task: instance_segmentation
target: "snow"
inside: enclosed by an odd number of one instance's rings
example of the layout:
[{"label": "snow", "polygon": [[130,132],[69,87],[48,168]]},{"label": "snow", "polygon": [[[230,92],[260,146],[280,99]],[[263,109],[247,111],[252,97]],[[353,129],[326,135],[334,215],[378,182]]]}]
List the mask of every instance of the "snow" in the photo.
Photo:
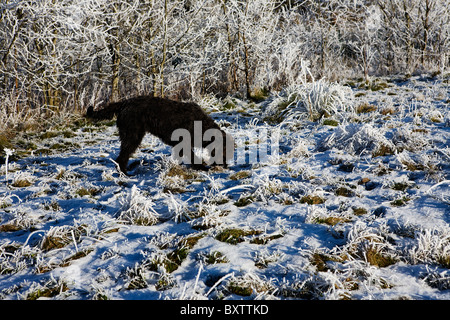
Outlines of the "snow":
[{"label": "snow", "polygon": [[[281,122],[270,122],[267,117],[277,112],[276,106],[293,93],[280,92],[257,104],[233,98],[237,108],[221,112],[214,106],[211,115],[235,137],[239,151],[255,145],[264,131],[279,139],[279,156],[269,154],[262,162],[235,164],[226,169],[200,172],[177,166],[170,156],[170,148],[148,134],[131,161],[130,177],[120,176],[113,161],[120,150],[115,126],[91,124],[73,129],[73,135],[41,139],[38,134],[26,136],[38,147],[29,155],[2,165],[0,169],[0,299],[295,299],[450,299],[450,171],[450,120],[448,79],[438,80],[417,76],[406,80],[381,79],[389,84],[387,88],[377,91],[326,83],[299,86],[290,107],[281,114]],[[329,116],[338,122],[337,126],[324,124],[324,118],[314,121],[309,117],[306,99],[315,95],[306,93],[316,89],[325,94],[332,91],[334,99],[323,98],[314,100],[314,112],[329,111]],[[243,233],[234,244],[220,241],[218,235],[233,229]],[[376,106],[376,111],[357,113],[356,107],[364,103]],[[42,152],[58,142],[66,148]],[[303,200],[308,196],[315,196],[319,203],[309,204]]]}]

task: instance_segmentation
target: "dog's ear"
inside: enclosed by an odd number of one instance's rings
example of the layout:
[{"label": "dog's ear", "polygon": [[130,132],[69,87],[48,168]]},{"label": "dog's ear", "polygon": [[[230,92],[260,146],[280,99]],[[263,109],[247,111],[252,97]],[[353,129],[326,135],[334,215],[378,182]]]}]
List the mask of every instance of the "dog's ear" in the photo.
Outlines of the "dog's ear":
[{"label": "dog's ear", "polygon": [[93,108],[93,106],[89,106],[88,108],[85,116],[89,118],[92,117],[93,113],[94,113]]}]

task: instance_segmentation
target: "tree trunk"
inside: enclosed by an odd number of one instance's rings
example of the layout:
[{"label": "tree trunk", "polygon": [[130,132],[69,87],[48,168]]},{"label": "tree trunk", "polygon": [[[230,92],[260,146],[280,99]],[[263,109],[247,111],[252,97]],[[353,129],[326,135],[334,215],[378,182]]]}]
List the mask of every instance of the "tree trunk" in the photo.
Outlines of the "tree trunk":
[{"label": "tree trunk", "polygon": [[120,58],[118,45],[112,43],[110,44],[110,48],[112,63],[112,68],[111,89],[111,100],[112,102],[117,101],[119,100],[120,94],[119,88],[120,74],[119,75],[121,59]]}]

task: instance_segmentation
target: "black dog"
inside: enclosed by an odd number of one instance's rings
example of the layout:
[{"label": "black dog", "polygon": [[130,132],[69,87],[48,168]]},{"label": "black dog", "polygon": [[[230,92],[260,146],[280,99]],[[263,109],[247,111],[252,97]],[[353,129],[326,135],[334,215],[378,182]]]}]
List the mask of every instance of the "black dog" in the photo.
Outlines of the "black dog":
[{"label": "black dog", "polygon": [[[95,120],[101,120],[112,119],[116,114],[117,118],[116,122],[118,129],[121,142],[121,149],[117,161],[121,171],[126,174],[128,161],[130,157],[138,147],[146,133],[150,133],[160,138],[164,143],[173,147],[180,142],[172,140],[172,135],[175,130],[180,129],[186,129],[194,138],[194,122],[201,121],[201,138],[208,129],[216,129],[221,135],[223,149],[218,151],[222,153],[220,163],[213,163],[217,165],[227,165],[227,160],[232,159],[233,153],[234,143],[228,143],[229,147],[227,151],[227,138],[232,139],[224,133],[214,121],[214,120],[205,113],[200,106],[194,103],[187,103],[149,96],[141,96],[117,102],[108,104],[99,110],[95,111],[91,105],[87,110],[86,117]],[[194,154],[194,139],[191,137],[190,148],[192,163],[194,168],[202,169],[205,168]],[[201,147],[206,148],[212,142],[202,140]],[[185,157],[190,155],[182,155]]]}]

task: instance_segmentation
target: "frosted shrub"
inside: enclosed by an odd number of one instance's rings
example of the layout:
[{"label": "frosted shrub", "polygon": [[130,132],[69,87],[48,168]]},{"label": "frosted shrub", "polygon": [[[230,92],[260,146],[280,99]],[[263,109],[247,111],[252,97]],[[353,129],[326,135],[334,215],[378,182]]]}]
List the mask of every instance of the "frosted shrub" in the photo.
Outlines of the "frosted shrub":
[{"label": "frosted shrub", "polygon": [[281,180],[275,178],[271,178],[267,176],[262,177],[257,179],[256,183],[258,187],[252,195],[259,201],[267,202],[270,198],[283,192],[285,186]]},{"label": "frosted shrub", "polygon": [[351,260],[362,260],[372,265],[380,267],[385,267],[395,263],[397,260],[397,253],[394,246],[387,241],[387,236],[383,230],[371,228],[362,222],[356,222],[349,231],[347,235],[347,242],[340,250],[340,255],[346,259]]},{"label": "frosted shrub", "polygon": [[335,132],[324,140],[319,148],[325,150],[333,147],[339,150],[342,150],[354,155],[360,155],[371,151],[374,156],[379,155],[383,155],[386,153],[392,153],[395,149],[395,145],[390,140],[385,137],[385,130],[381,128],[376,128],[370,124],[359,125],[357,124],[349,124],[349,125],[336,128]]},{"label": "frosted shrub", "polygon": [[34,262],[34,259],[30,259],[30,257],[34,257],[38,255],[40,251],[38,247],[31,247],[27,245],[23,246],[20,250],[16,250],[12,253],[8,251],[8,248],[11,248],[10,244],[7,243],[0,245],[0,275],[11,274],[19,272],[25,269]]},{"label": "frosted shrub", "polygon": [[255,267],[256,266],[261,269],[267,268],[270,262],[271,263],[276,262],[280,260],[284,255],[285,254],[281,252],[277,250],[277,251],[273,252],[269,252],[265,249],[263,250],[255,251],[253,255],[253,259],[255,263]]},{"label": "frosted shrub", "polygon": [[397,129],[393,130],[393,135],[392,140],[399,150],[407,150],[413,152],[415,152],[423,150],[429,146],[430,142],[420,129],[418,130],[416,126],[401,124],[402,127]]},{"label": "frosted shrub", "polygon": [[41,249],[45,251],[62,248],[72,243],[74,243],[76,247],[78,242],[79,242],[82,236],[86,234],[86,228],[83,226],[76,227],[74,226],[64,225],[62,226],[51,227],[46,233],[44,237],[41,242]]},{"label": "frosted shrub", "polygon": [[119,212],[118,219],[126,223],[139,225],[143,225],[147,226],[156,224],[164,217],[158,214],[154,208],[154,202],[150,199],[144,196],[140,190],[135,186],[133,186],[127,197],[121,201],[122,203],[122,208]]},{"label": "frosted shrub", "polygon": [[177,163],[176,160],[171,157],[162,157],[162,163],[160,166],[161,171],[157,179],[157,185],[161,186],[165,192],[176,193],[182,193],[187,191],[186,187],[191,179],[196,178],[196,173]]},{"label": "frosted shrub", "polygon": [[216,97],[212,94],[206,94],[201,96],[197,97],[196,101],[198,105],[199,105],[205,110],[215,112],[219,111],[219,106],[222,102]]},{"label": "frosted shrub", "polygon": [[0,228],[0,232],[3,231],[13,231],[24,230],[29,229],[34,226],[37,222],[36,218],[31,216],[29,212],[23,212],[22,210],[18,210],[14,209],[12,213],[13,213],[13,218],[5,224],[1,225]]},{"label": "frosted shrub", "polygon": [[311,156],[311,152],[309,151],[307,141],[304,139],[299,138],[293,143],[293,147],[291,151],[286,155],[286,159],[298,158],[303,157],[309,157]]},{"label": "frosted shrub", "polygon": [[430,270],[427,265],[427,270],[424,276],[423,280],[429,285],[434,288],[436,288],[440,290],[449,290],[450,288],[450,274],[449,270],[446,270],[438,272],[438,270]]},{"label": "frosted shrub", "polygon": [[11,185],[14,187],[20,188],[25,187],[31,186],[34,182],[35,178],[31,173],[27,171],[22,171],[24,172],[16,172],[14,175],[13,181]]},{"label": "frosted shrub", "polygon": [[413,264],[422,263],[436,263],[448,268],[450,265],[450,230],[428,229],[424,229],[417,237],[417,244],[408,251],[410,260]]},{"label": "frosted shrub", "polygon": [[337,84],[327,82],[324,80],[313,81],[313,82],[290,86],[275,97],[267,104],[264,114],[266,120],[271,120],[276,122],[295,123],[305,120],[316,121],[323,116],[330,116],[334,115],[339,116],[344,112],[353,110],[354,96],[351,89]]},{"label": "frosted shrub", "polygon": [[217,226],[223,223],[224,218],[223,217],[227,215],[228,211],[220,209],[217,205],[209,203],[199,203],[197,210],[195,212],[191,212],[192,218],[198,218],[190,222],[194,229],[206,229]]},{"label": "frosted shrub", "polygon": [[188,205],[187,201],[184,201],[176,197],[170,192],[169,192],[165,202],[167,203],[168,209],[172,216],[174,221],[177,222],[182,222],[187,221],[191,219]]}]

